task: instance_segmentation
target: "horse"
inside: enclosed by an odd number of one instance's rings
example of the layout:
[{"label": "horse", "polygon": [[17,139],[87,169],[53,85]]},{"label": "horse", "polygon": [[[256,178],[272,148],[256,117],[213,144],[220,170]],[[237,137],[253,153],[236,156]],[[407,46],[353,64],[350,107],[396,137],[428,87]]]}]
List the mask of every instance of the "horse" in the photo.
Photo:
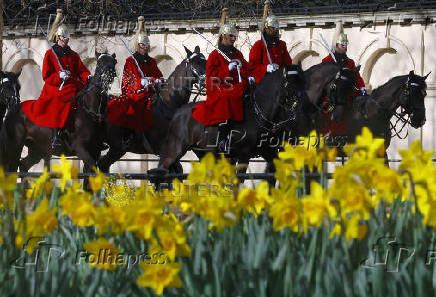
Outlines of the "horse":
[{"label": "horse", "polygon": [[0,71],[0,131],[3,124],[3,120],[7,110],[11,109],[15,105],[20,103],[20,96],[19,92],[21,87],[18,79],[21,73],[7,72]]},{"label": "horse", "polygon": [[[280,134],[286,125],[295,119],[298,104],[303,95],[301,86],[304,86],[301,65],[290,65],[282,68],[265,76],[255,87],[251,87],[248,93],[244,95],[244,110],[242,122],[233,122],[230,134],[230,150],[226,156],[243,164],[248,164],[249,159],[259,155],[265,159],[268,164],[273,164],[273,159],[277,157],[278,149],[260,140],[263,138]],[[170,124],[165,144],[159,162],[159,167],[148,171],[152,178],[158,182],[166,175],[170,166],[179,160],[191,148],[200,157],[207,152],[219,154],[217,143],[218,127],[214,126],[207,127],[193,118],[192,109],[199,103],[190,103],[178,109]]]},{"label": "horse", "polygon": [[[21,109],[21,105],[17,105],[8,111],[4,123],[4,128],[0,133],[0,163],[6,171],[14,172],[19,168],[21,172],[27,172],[31,167],[42,159],[47,160],[52,155],[59,155],[63,154],[67,156],[77,155],[84,163],[84,172],[91,172],[100,155],[101,149],[100,129],[102,120],[104,116],[104,107],[107,100],[107,92],[116,75],[115,68],[116,62],[115,55],[96,53],[97,64],[94,76],[90,77],[84,89],[76,94],[73,98],[65,98],[65,100],[76,100],[76,108],[71,111],[70,127],[64,127],[70,129],[68,139],[60,149],[53,150],[51,146],[53,133],[52,128],[40,127],[30,121]],[[28,154],[24,159],[20,160],[21,153],[24,145],[28,147]]]},{"label": "horse", "polygon": [[[347,101],[355,88],[356,78],[356,74],[360,69],[360,65],[354,69],[344,68],[338,64],[331,62],[325,62],[313,66],[304,71],[305,93],[307,96],[307,100],[304,100],[302,111],[297,114],[296,120],[290,123],[286,130],[287,135],[287,139],[291,139],[301,136],[307,136],[313,129],[320,133],[322,126],[321,120],[322,113],[330,113],[331,119],[335,121],[341,121],[344,117]],[[327,96],[327,102],[323,104],[323,98]]]},{"label": "horse", "polygon": [[[426,95],[427,85],[425,81],[430,73],[423,77],[415,74],[414,71],[410,71],[408,75],[396,76],[381,86],[377,88],[368,96],[361,96],[357,97],[352,106],[350,115],[347,121],[347,137],[349,141],[354,141],[355,137],[361,133],[362,128],[366,126],[370,129],[374,136],[385,139],[385,150],[389,147],[392,136],[392,130],[397,136],[396,127],[391,124],[391,119],[395,117],[404,124],[403,126],[408,123],[414,128],[418,128],[424,125],[426,120],[424,99]],[[400,106],[402,110],[401,114],[396,111]]]},{"label": "horse", "polygon": [[[137,130],[130,130],[134,137],[129,146],[126,147],[122,142],[123,133],[127,128],[117,126],[113,124],[107,119],[104,121],[105,141],[109,146],[109,151],[97,161],[99,169],[103,172],[109,172],[110,166],[122,157],[126,152],[130,152],[140,154],[152,154],[159,155],[167,132],[169,124],[176,110],[181,106],[188,103],[192,92],[194,84],[198,86],[197,95],[201,94],[205,80],[206,60],[197,45],[193,53],[185,46],[186,57],[174,70],[167,80],[168,82],[166,86],[161,88],[152,100],[151,106],[154,128],[145,131]],[[175,172],[182,172],[182,166],[178,162],[173,165]]]}]

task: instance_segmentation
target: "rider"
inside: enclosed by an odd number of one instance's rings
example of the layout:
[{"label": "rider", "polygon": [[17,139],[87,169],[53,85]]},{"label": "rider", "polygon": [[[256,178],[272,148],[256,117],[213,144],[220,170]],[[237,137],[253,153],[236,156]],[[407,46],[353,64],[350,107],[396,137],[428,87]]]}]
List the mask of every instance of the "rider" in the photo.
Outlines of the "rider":
[{"label": "rider", "polygon": [[[134,136],[134,130],[147,130],[153,125],[150,98],[155,94],[155,89],[159,87],[161,83],[162,73],[158,68],[156,60],[148,55],[150,48],[150,40],[145,32],[140,32],[137,36],[137,49],[135,53],[127,58],[124,67],[122,85],[122,94],[118,97],[110,101],[107,108],[107,117],[110,122],[118,126],[125,127],[123,137],[123,146],[129,146]],[[144,76],[142,78],[141,70]]]},{"label": "rider", "polygon": [[256,82],[258,82],[264,77],[267,72],[272,72],[284,65],[292,65],[292,60],[287,49],[286,42],[280,40],[279,33],[279,23],[277,19],[274,15],[269,15],[265,21],[265,26],[263,31],[263,35],[267,45],[272,64],[270,62],[266,51],[264,42],[261,40],[256,41],[250,51],[249,60],[249,64],[253,71]]},{"label": "rider", "polygon": [[[80,59],[79,55],[68,46],[69,38],[69,34],[65,25],[62,25],[57,28],[55,36],[55,43],[51,49],[47,50],[43,61],[42,76],[45,83],[39,98],[36,100],[29,100],[22,103],[21,107],[27,118],[39,126],[53,128],[52,148],[57,148],[62,146],[60,135],[61,128],[63,128],[70,114],[70,110],[74,107],[75,101],[74,97],[78,91],[82,90],[91,74]],[[59,65],[58,61],[62,66],[62,70]],[[72,101],[67,99],[73,98]]]},{"label": "rider", "polygon": [[[249,82],[254,84],[254,78],[249,76],[249,68],[248,63],[244,58],[242,53],[234,47],[237,35],[237,31],[234,24],[230,23],[226,23],[219,30],[218,48],[223,54],[216,49],[210,53],[206,65],[206,84],[207,96],[206,101],[201,102],[193,108],[193,117],[198,121],[207,126],[219,125],[218,149],[225,153],[228,149],[229,140],[227,138],[230,131],[231,121],[243,121],[243,94]],[[229,57],[230,63],[225,57]]]},{"label": "rider", "polygon": [[[354,98],[359,95],[359,91],[355,90],[348,100],[346,106],[344,117],[342,121],[336,122],[330,119],[329,114],[323,113],[324,125],[322,133],[326,134],[330,132],[330,135],[335,136],[341,136],[346,135],[347,129],[347,121],[348,113],[351,108],[351,105]],[[352,70],[355,69],[355,62],[346,55],[348,43],[347,35],[340,32],[335,42],[334,53],[335,58],[337,62],[343,67],[348,68]],[[363,80],[359,73],[360,72],[356,72],[356,86],[360,92],[362,96],[367,95],[367,91]],[[331,55],[327,55],[321,62],[334,62],[334,61]],[[324,102],[326,102],[328,98],[324,97]]]}]

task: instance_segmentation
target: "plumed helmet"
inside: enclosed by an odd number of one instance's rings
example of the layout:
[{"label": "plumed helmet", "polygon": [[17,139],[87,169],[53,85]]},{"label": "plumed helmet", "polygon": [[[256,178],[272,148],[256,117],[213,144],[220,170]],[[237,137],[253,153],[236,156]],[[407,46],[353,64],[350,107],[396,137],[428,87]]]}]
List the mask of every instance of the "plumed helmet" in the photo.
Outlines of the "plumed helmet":
[{"label": "plumed helmet", "polygon": [[340,44],[346,46],[348,45],[348,39],[346,34],[342,33],[340,33],[337,38],[336,40],[336,44]]},{"label": "plumed helmet", "polygon": [[140,32],[137,36],[137,43],[139,44],[141,43],[145,45],[150,45],[150,41],[148,36],[147,36],[146,32]]},{"label": "plumed helmet", "polygon": [[70,35],[67,28],[64,24],[63,24],[59,26],[56,31],[56,36],[61,36],[65,38],[69,38],[70,36]]},{"label": "plumed helmet", "polygon": [[231,23],[226,23],[220,28],[219,35],[225,35],[225,34],[237,36],[238,31],[236,29],[235,24]]},{"label": "plumed helmet", "polygon": [[265,23],[265,27],[272,27],[278,29],[279,29],[279,23],[277,17],[273,15],[270,15],[266,18]]}]

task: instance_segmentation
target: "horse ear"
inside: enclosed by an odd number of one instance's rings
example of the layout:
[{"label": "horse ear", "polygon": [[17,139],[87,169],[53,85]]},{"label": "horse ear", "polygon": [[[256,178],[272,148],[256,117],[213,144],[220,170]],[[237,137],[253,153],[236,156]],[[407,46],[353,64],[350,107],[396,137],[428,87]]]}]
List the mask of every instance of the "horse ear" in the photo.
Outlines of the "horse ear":
[{"label": "horse ear", "polygon": [[185,45],[184,48],[187,54],[188,58],[192,55],[192,53]]},{"label": "horse ear", "polygon": [[200,54],[200,47],[197,45],[194,50],[194,53]]},{"label": "horse ear", "polygon": [[425,77],[424,75],[424,80],[428,79],[426,78],[431,74],[431,70]]},{"label": "horse ear", "polygon": [[116,57],[116,54],[114,53],[113,52],[112,56],[115,60]]},{"label": "horse ear", "polygon": [[413,70],[409,72],[409,77],[414,76],[414,71]]},{"label": "horse ear", "polygon": [[360,71],[361,65],[357,66],[353,71],[354,73],[358,73]]}]

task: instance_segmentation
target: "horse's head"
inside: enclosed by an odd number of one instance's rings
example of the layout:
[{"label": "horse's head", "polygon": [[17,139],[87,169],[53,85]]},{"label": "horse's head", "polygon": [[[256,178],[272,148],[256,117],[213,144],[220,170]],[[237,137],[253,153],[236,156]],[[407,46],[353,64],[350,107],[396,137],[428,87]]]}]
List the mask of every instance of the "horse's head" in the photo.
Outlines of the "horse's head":
[{"label": "horse's head", "polygon": [[345,113],[347,103],[352,93],[355,88],[356,80],[356,74],[360,69],[360,65],[354,69],[345,68],[341,68],[336,74],[333,80],[328,84],[327,93],[331,114],[331,119],[334,121],[342,121]]},{"label": "horse's head", "polygon": [[105,107],[107,102],[108,97],[107,93],[116,75],[115,66],[117,62],[115,53],[111,55],[104,53],[96,53],[97,63],[94,75],[88,79],[87,87],[78,94],[79,100],[79,106],[96,122],[101,122],[104,118]]},{"label": "horse's head", "polygon": [[17,73],[9,72],[4,72],[0,71],[0,104],[7,106],[8,109],[14,105],[20,103],[20,96],[19,92],[21,87],[18,78],[22,72]]},{"label": "horse's head", "polygon": [[253,101],[253,105],[258,124],[260,126],[273,134],[282,129],[291,121],[295,119],[297,110],[297,105],[305,93],[304,88],[305,83],[302,69],[300,64],[282,67],[278,70],[266,75],[256,87],[255,96],[256,100]]},{"label": "horse's head", "polygon": [[96,53],[97,63],[94,76],[97,80],[100,86],[105,93],[107,92],[113,82],[114,78],[116,77],[116,73],[115,66],[117,62],[115,53],[111,55],[104,53]]},{"label": "horse's head", "polygon": [[184,47],[187,54],[186,63],[187,77],[192,77],[193,79],[190,83],[196,84],[199,92],[200,89],[204,89],[205,85],[206,74],[206,59],[204,55],[200,51],[200,47],[196,46],[193,53],[188,48]]},{"label": "horse's head", "polygon": [[424,99],[427,94],[426,92],[427,86],[425,81],[430,73],[423,77],[418,75],[414,74],[414,71],[410,71],[405,84],[401,95],[399,101],[400,106],[404,109],[405,113],[411,115],[411,123],[412,127],[417,128],[423,126],[426,120],[425,113],[425,108]]}]

